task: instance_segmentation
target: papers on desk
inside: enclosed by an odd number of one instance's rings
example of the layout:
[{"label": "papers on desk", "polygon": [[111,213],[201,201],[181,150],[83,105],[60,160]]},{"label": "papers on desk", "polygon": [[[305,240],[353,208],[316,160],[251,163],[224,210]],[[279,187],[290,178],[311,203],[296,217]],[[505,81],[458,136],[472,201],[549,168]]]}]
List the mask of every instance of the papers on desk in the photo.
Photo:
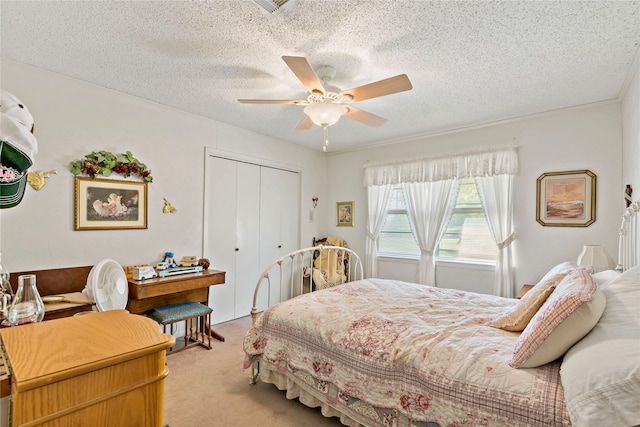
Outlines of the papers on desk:
[{"label": "papers on desk", "polygon": [[93,301],[81,292],[72,292],[74,293],[69,293],[45,296],[41,297],[44,303],[45,309],[45,313],[52,313],[69,309],[72,309],[81,306],[94,305]]}]

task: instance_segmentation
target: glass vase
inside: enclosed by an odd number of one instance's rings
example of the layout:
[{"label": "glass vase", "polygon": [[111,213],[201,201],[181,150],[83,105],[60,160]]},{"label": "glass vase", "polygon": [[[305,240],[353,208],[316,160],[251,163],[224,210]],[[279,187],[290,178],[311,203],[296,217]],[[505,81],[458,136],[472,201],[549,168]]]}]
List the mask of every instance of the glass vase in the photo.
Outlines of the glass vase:
[{"label": "glass vase", "polygon": [[36,276],[32,274],[30,275],[22,275],[18,277],[18,288],[11,304],[7,318],[9,324],[13,326],[42,321],[45,311],[44,305],[36,286]]}]

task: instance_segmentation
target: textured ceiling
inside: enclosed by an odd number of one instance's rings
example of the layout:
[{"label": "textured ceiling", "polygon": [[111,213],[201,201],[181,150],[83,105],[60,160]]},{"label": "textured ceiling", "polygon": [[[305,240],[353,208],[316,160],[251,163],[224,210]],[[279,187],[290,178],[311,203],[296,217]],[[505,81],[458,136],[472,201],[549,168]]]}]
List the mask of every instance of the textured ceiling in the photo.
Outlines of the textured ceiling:
[{"label": "textured ceiling", "polygon": [[332,85],[344,90],[406,72],[414,90],[356,103],[356,107],[388,119],[385,125],[375,129],[345,118],[330,128],[330,151],[456,129],[534,113],[618,98],[629,76],[640,42],[640,1],[426,1],[290,0],[286,7],[270,15],[251,0],[185,1],[0,1],[2,58],[29,64],[269,136],[319,149],[323,146],[321,127],[300,131],[293,130],[304,117],[303,106],[239,104],[237,98],[306,99],[305,88],[281,59],[282,55],[305,56],[313,67],[328,64],[337,70]]}]

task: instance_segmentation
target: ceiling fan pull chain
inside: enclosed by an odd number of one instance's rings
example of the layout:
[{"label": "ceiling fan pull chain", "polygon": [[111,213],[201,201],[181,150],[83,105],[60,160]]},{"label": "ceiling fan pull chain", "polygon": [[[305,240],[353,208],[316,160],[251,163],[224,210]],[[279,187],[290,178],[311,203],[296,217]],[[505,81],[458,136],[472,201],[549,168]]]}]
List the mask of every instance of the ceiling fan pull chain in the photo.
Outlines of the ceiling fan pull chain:
[{"label": "ceiling fan pull chain", "polygon": [[326,152],[329,144],[328,133],[328,128],[330,128],[326,125],[323,125],[324,141],[323,151]]}]

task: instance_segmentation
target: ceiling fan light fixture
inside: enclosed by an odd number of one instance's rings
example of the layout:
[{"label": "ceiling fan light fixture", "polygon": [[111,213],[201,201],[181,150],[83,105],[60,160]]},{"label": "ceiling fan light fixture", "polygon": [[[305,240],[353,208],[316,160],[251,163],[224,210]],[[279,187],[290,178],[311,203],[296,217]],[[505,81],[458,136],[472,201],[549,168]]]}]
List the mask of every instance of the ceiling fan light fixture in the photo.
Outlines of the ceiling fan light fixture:
[{"label": "ceiling fan light fixture", "polygon": [[346,107],[340,104],[329,102],[321,102],[319,103],[313,103],[304,108],[304,112],[316,125],[324,127],[325,126],[330,126],[336,123],[342,115],[343,115],[348,111]]}]

